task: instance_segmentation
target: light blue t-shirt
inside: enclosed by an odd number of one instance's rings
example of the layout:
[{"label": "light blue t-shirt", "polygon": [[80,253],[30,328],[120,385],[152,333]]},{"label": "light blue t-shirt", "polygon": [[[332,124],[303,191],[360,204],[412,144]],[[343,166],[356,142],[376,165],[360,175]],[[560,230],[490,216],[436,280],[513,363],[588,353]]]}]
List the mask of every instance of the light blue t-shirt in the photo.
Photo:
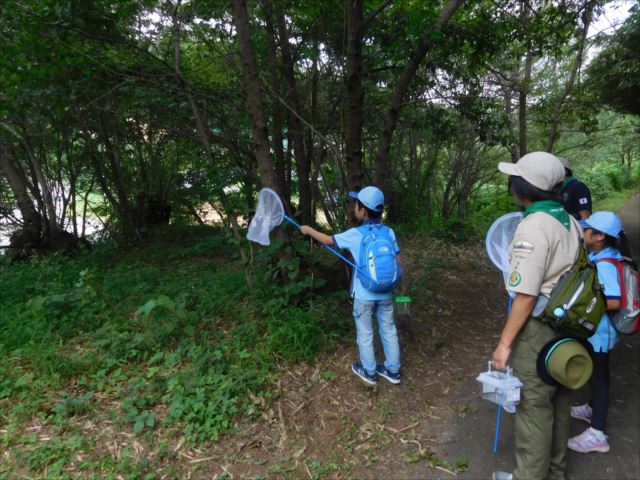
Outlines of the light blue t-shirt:
[{"label": "light blue t-shirt", "polygon": [[[600,352],[607,353],[619,343],[620,339],[620,335],[610,322],[608,313],[605,313],[602,318],[595,333],[588,340],[592,345],[595,352]],[[604,288],[605,297],[608,299],[621,299],[621,292],[617,269],[615,265],[606,261],[596,262],[596,266],[599,280]],[[589,260],[593,262],[605,258],[622,259],[622,255],[614,248],[608,247],[597,253],[589,253]]]},{"label": "light blue t-shirt", "polygon": [[[344,232],[334,235],[333,238],[335,246],[340,249],[348,249],[357,264],[359,257],[361,240],[363,235],[361,231],[357,228],[352,228]],[[369,291],[363,287],[354,269],[351,287],[351,295],[360,300],[384,300],[393,298],[393,292],[377,293]],[[392,240],[396,255],[400,252],[394,232],[389,228],[389,233]],[[373,224],[380,224],[380,220],[367,220],[362,225]]]}]

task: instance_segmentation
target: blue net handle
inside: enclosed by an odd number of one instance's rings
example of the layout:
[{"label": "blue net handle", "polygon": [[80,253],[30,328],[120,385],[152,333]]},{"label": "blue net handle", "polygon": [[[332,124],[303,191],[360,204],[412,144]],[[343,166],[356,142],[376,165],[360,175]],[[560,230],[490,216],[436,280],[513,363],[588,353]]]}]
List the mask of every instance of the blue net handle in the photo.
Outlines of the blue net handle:
[{"label": "blue net handle", "polygon": [[[375,282],[368,273],[364,271],[351,261],[337,251],[328,245],[322,243],[323,246],[355,269],[370,279]],[[290,217],[285,214],[283,218],[299,229],[301,228],[300,224]]]}]

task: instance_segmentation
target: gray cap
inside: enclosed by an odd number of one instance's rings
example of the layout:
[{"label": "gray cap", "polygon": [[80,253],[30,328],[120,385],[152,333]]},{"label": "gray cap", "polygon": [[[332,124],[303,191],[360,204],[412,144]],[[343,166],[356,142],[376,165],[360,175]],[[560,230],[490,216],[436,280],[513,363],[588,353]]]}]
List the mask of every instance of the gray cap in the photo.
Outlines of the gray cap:
[{"label": "gray cap", "polygon": [[519,176],[523,178],[528,182],[538,188],[545,191],[553,191],[554,187],[560,183],[565,177],[564,167],[560,160],[555,156],[546,152],[533,152],[523,156],[515,164],[507,162],[500,162],[498,166],[499,171],[508,175]]}]

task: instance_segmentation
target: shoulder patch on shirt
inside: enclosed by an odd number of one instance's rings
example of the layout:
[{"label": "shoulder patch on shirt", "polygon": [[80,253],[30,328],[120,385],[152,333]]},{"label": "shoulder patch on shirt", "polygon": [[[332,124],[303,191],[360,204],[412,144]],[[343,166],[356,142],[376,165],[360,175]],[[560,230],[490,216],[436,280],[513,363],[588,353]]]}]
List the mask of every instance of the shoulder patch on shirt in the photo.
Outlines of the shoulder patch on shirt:
[{"label": "shoulder patch on shirt", "polygon": [[520,274],[515,271],[511,273],[509,282],[509,286],[510,286],[514,287],[520,284],[522,279]]},{"label": "shoulder patch on shirt", "polygon": [[513,252],[532,253],[534,249],[534,245],[530,242],[526,241],[518,241],[514,244],[513,248]]}]

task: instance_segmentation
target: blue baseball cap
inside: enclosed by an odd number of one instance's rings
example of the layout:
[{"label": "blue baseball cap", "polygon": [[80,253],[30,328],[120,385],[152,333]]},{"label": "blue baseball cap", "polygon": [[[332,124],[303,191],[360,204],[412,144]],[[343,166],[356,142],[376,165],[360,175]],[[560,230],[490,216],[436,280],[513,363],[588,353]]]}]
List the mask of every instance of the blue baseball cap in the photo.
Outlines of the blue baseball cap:
[{"label": "blue baseball cap", "polygon": [[357,192],[349,192],[349,197],[358,200],[365,206],[369,209],[375,212],[381,212],[383,208],[384,204],[384,195],[382,191],[378,188],[374,186],[368,186]]},{"label": "blue baseball cap", "polygon": [[619,238],[619,235],[623,228],[621,221],[617,215],[613,212],[604,211],[596,212],[586,219],[579,222],[583,229],[591,228],[615,238]]}]

